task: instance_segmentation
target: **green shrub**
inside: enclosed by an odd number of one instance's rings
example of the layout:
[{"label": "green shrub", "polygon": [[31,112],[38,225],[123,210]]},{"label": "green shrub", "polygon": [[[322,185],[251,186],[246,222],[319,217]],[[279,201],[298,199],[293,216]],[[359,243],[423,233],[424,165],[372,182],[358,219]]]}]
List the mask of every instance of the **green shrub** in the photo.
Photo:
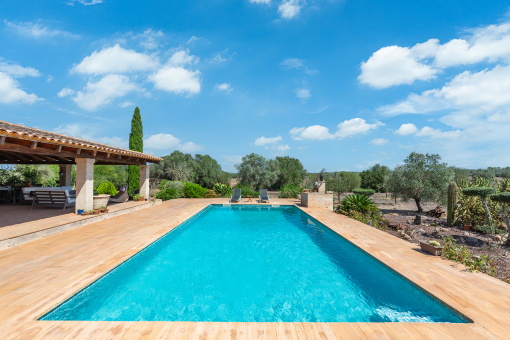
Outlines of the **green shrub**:
[{"label": "green shrub", "polygon": [[374,194],[375,192],[375,190],[371,189],[365,189],[357,188],[359,189],[354,189],[351,191],[355,194],[360,195],[364,195],[368,197]]},{"label": "green shrub", "polygon": [[183,196],[187,198],[204,198],[208,191],[206,188],[204,188],[198,184],[192,183],[190,182],[186,182],[183,189]]},{"label": "green shrub", "polygon": [[112,196],[115,196],[117,193],[117,191],[114,185],[110,182],[103,182],[105,183],[101,183],[97,189],[97,192],[100,194],[108,194]]},{"label": "green shrub", "polygon": [[165,186],[160,187],[161,190],[163,190],[167,188],[172,188],[176,189],[179,197],[184,197],[183,194],[183,190],[186,183],[187,182],[179,181],[166,181],[164,185]]},{"label": "green shrub", "polygon": [[259,196],[259,192],[251,189],[249,186],[245,185],[238,184],[234,187],[237,189],[241,189],[241,197],[245,198],[248,196],[257,197]]},{"label": "green shrub", "polygon": [[214,192],[220,197],[231,197],[233,193],[233,191],[232,187],[228,184],[220,183],[216,183],[213,188]]},{"label": "green shrub", "polygon": [[462,191],[464,195],[469,196],[487,197],[496,191],[496,189],[492,187],[469,187],[467,188],[463,188]]},{"label": "green shrub", "polygon": [[286,184],[280,189],[279,193],[279,197],[282,198],[297,198],[297,195],[301,193],[302,190],[301,189],[299,186],[290,184]]},{"label": "green shrub", "polygon": [[340,206],[337,207],[337,212],[356,220],[362,223],[366,224],[375,228],[383,230],[386,229],[389,223],[383,219],[383,215],[378,211],[379,210],[366,213],[361,212],[353,210],[344,211],[340,209],[339,210]]},{"label": "green shrub", "polygon": [[496,262],[494,258],[488,255],[482,255],[478,257],[473,257],[468,247],[464,245],[458,245],[456,241],[453,237],[443,237],[444,245],[442,252],[443,257],[460,263],[464,265],[471,271],[478,271],[493,276],[496,274],[497,267],[496,266]]},{"label": "green shrub", "polygon": [[164,201],[168,201],[167,200],[179,198],[179,197],[177,189],[173,188],[165,188],[156,195],[156,198],[161,199]]},{"label": "green shrub", "polygon": [[494,228],[493,226],[488,226],[484,225],[486,226],[476,226],[474,227],[475,231],[486,234],[496,234],[505,235],[506,233],[506,231],[501,229]]},{"label": "green shrub", "polygon": [[363,213],[374,212],[379,210],[376,205],[368,196],[357,194],[351,195],[345,197],[341,202],[340,206],[339,206],[342,211],[357,211]]},{"label": "green shrub", "polygon": [[163,190],[166,185],[169,181],[165,179],[161,180],[161,181],[158,187],[161,190]]},{"label": "green shrub", "polygon": [[432,241],[434,240],[430,241],[429,240],[429,245],[436,247],[440,247],[440,243],[436,241]]}]

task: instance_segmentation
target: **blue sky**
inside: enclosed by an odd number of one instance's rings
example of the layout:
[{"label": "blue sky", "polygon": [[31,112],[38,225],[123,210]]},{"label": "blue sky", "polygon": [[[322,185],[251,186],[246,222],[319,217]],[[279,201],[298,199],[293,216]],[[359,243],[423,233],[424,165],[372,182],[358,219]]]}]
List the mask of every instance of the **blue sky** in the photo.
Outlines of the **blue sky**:
[{"label": "blue sky", "polygon": [[140,106],[144,128],[146,152],[161,156],[176,150],[212,155],[228,172],[246,154],[253,152],[269,157],[285,155],[299,158],[308,171],[364,170],[375,163],[397,166],[411,151],[438,153],[451,165],[473,168],[510,165],[507,147],[510,137],[510,21],[508,1],[402,1],[348,0],[314,1],[291,0],[185,1],[69,0],[0,2],[0,45],[0,119],[126,148],[134,106]]}]

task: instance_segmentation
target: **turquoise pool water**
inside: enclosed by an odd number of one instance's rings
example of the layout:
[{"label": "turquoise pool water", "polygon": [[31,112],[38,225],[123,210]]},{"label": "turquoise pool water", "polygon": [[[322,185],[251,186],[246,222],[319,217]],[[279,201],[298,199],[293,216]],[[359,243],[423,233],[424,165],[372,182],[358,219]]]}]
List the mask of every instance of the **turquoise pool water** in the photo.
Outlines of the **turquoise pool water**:
[{"label": "turquoise pool water", "polygon": [[237,322],[443,322],[460,323],[466,320],[398,274],[306,214],[294,206],[266,207],[241,205],[229,207],[214,205],[207,208],[48,313],[40,320],[141,321],[214,321]]}]

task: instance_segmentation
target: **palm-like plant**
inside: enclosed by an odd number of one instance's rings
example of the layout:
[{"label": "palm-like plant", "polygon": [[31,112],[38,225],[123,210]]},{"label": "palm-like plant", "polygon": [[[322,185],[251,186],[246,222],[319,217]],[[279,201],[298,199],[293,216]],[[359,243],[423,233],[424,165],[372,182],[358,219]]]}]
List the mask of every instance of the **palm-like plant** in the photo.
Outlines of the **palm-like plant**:
[{"label": "palm-like plant", "polygon": [[350,211],[352,210],[364,213],[374,212],[378,210],[376,204],[367,196],[359,194],[354,194],[356,195],[351,195],[347,196],[342,200],[341,205],[341,210],[346,211]]}]

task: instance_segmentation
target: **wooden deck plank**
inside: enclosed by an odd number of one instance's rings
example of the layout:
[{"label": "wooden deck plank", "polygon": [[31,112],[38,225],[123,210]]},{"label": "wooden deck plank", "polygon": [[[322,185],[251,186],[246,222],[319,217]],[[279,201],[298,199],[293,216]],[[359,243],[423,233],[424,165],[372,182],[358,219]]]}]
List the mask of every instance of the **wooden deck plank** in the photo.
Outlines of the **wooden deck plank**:
[{"label": "wooden deck plank", "polygon": [[[92,224],[0,251],[0,339],[207,339],[228,340],[255,339],[323,339],[407,339],[411,340],[440,339],[492,339],[496,340],[507,339],[510,332],[510,285],[483,274],[466,272],[461,265],[418,252],[417,246],[370,227],[327,210],[301,208],[306,212],[365,251],[396,270],[444,302],[473,320],[473,324],[409,323],[264,323],[152,322],[35,321],[38,317],[133,255],[211,203],[224,203],[226,199],[179,199],[146,209]],[[276,200],[272,203],[287,204],[295,201]]]}]

